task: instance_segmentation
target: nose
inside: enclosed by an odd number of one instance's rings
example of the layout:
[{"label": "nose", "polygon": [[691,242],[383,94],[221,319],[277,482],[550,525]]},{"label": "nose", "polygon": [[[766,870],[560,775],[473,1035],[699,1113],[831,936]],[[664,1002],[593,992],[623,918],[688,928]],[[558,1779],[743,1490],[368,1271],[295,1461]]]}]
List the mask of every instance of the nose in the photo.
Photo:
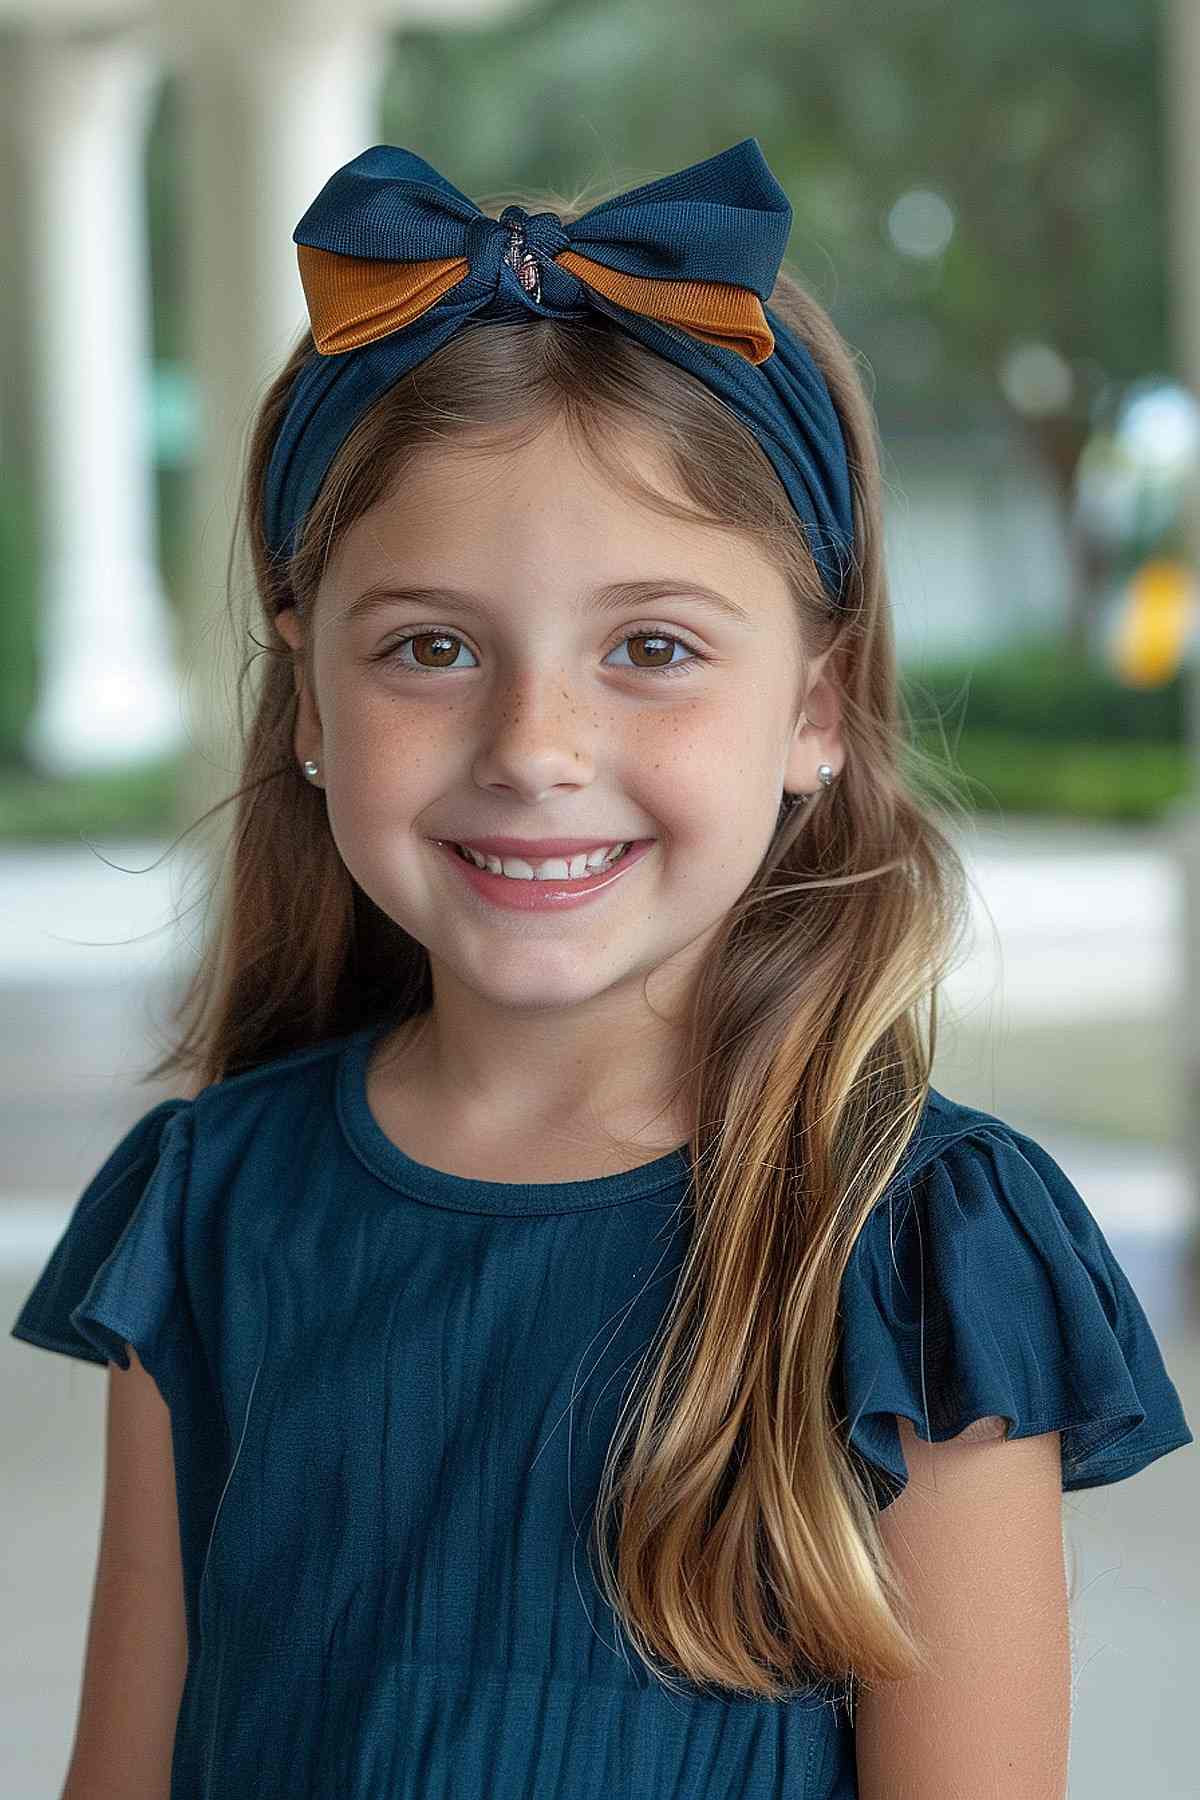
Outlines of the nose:
[{"label": "nose", "polygon": [[587,786],[595,777],[598,744],[604,741],[602,722],[588,716],[586,707],[572,694],[562,671],[527,670],[498,685],[486,718],[480,721],[473,763],[474,778],[482,786],[501,785],[533,800],[560,786]]}]

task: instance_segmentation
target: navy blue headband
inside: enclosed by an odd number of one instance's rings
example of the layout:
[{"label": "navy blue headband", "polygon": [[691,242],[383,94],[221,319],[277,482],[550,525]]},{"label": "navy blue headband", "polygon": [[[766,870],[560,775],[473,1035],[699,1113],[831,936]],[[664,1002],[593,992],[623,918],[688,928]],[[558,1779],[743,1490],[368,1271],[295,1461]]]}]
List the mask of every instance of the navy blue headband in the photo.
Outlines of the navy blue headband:
[{"label": "navy blue headband", "polygon": [[598,311],[643,343],[701,380],[753,431],[788,493],[829,596],[838,605],[852,557],[854,516],[845,442],[825,379],[808,349],[765,304],[782,263],[792,219],[791,206],[752,137],[708,159],[602,202],[572,222],[510,206],[493,220],[412,150],[383,145],[369,149],[332,175],[294,230],[316,349],[297,377],[267,466],[264,495],[267,542],[273,553],[291,554],[329,466],[353,426],[385,390],[449,339],[468,318],[534,315],[571,319]]}]

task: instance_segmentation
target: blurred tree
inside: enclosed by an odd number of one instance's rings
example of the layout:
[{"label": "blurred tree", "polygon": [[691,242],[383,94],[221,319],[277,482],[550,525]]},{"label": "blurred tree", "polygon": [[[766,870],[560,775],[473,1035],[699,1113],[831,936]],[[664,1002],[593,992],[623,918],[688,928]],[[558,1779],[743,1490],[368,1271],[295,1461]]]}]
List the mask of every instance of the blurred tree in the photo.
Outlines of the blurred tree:
[{"label": "blurred tree", "polygon": [[177,69],[167,70],[158,90],[148,129],[144,195],[149,225],[154,350],[157,357],[174,360],[186,355],[186,312],[183,283],[186,261],[179,253],[180,223],[184,197],[181,158],[183,152],[182,85]]},{"label": "blurred tree", "polygon": [[498,183],[573,191],[611,180],[630,186],[754,134],[793,201],[789,263],[824,303],[865,362],[883,430],[961,430],[963,420],[1014,426],[1040,463],[1059,502],[1076,563],[1069,636],[1082,649],[1100,553],[1076,528],[1075,473],[1087,435],[1131,379],[1168,367],[1158,79],[1160,0],[1006,0],[1003,6],[963,6],[960,0],[757,0],[753,10],[714,9],[701,0],[546,0],[523,13],[477,29],[406,28],[396,34],[384,98],[383,137],[422,153],[463,190],[483,196]]}]

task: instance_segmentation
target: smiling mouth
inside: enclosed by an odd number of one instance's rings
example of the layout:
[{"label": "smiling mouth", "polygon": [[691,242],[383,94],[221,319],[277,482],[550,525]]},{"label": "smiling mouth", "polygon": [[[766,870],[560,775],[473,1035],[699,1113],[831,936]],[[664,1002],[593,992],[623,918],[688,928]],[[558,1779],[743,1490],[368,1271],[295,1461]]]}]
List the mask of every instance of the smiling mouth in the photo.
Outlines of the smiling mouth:
[{"label": "smiling mouth", "polygon": [[[589,879],[615,866],[633,846],[634,840],[629,840],[618,845],[594,864],[586,864],[577,875],[570,872],[571,862],[578,859],[565,857],[528,859],[511,856],[503,858],[491,857],[491,863],[522,861],[531,870],[530,874],[519,873],[509,874],[503,867],[495,868],[477,852],[474,856],[460,843],[453,843],[454,852],[470,866],[506,879],[514,880],[581,881]],[[567,875],[539,876],[532,872],[534,866],[552,861],[564,863],[568,871]]]}]

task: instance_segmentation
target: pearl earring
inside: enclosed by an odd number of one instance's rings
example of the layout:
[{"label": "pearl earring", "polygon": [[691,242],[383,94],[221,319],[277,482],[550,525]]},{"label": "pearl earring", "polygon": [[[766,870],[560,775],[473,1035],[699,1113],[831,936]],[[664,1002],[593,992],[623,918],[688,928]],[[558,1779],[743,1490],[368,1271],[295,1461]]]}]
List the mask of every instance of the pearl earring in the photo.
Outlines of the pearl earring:
[{"label": "pearl earring", "polygon": [[304,773],[309,780],[314,780],[319,772],[319,765],[314,761],[310,759],[306,759],[302,765]]},{"label": "pearl earring", "polygon": [[[785,792],[781,804],[781,813],[785,817],[798,802],[812,798],[813,794],[789,795]],[[823,763],[818,766],[817,774],[822,785],[827,788],[832,784],[834,776],[833,767],[827,763]],[[807,724],[807,713],[802,711],[797,722],[799,727]]]}]

